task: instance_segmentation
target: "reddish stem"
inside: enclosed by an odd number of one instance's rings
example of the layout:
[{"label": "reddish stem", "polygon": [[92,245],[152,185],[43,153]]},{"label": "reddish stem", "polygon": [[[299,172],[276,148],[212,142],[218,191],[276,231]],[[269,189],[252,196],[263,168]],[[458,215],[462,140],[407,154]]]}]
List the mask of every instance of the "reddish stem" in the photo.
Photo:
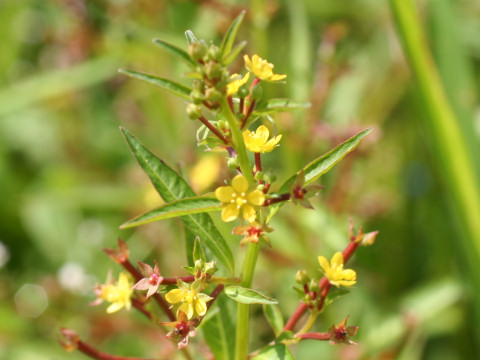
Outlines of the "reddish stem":
[{"label": "reddish stem", "polygon": [[162,282],[160,283],[163,285],[175,285],[179,279],[183,281],[183,282],[190,283],[195,281],[196,280],[195,276],[191,275],[189,276],[188,276],[177,278],[178,277],[170,278],[163,278]]},{"label": "reddish stem", "polygon": [[256,102],[254,99],[251,103],[243,120],[240,128],[243,129],[245,126],[249,117],[253,111],[255,106]]},{"label": "reddish stem", "polygon": [[286,324],[283,329],[283,332],[288,331],[293,329],[296,324],[306,311],[308,307],[303,301],[297,308],[290,318]]},{"label": "reddish stem", "polygon": [[269,206],[273,204],[289,200],[291,196],[290,193],[284,193],[286,194],[282,194],[278,197],[265,199],[263,206]]},{"label": "reddish stem", "polygon": [[242,97],[241,99],[240,97],[239,109],[239,113],[242,114],[243,114],[244,110],[245,99]]},{"label": "reddish stem", "polygon": [[143,314],[150,320],[153,320],[152,314],[144,308],[144,304],[140,301],[138,299],[132,298],[131,301],[133,306]]},{"label": "reddish stem", "polygon": [[[256,152],[255,154],[254,152],[255,163],[255,171],[256,169],[255,173],[260,172],[262,171],[261,156],[261,154]],[[262,180],[260,180],[260,184],[262,184],[265,182]]]},{"label": "reddish stem", "polygon": [[218,296],[220,295],[224,288],[224,284],[221,284],[217,285],[210,295],[213,299],[209,302],[207,306],[207,311],[211,307]]},{"label": "reddish stem", "polygon": [[295,337],[303,340],[307,339],[324,340],[322,341],[330,340],[330,339],[332,336],[332,334],[328,333],[305,333],[297,336]]},{"label": "reddish stem", "polygon": [[79,340],[77,344],[77,349],[81,352],[90,357],[94,359],[101,360],[147,360],[149,359],[134,357],[127,357],[111,355],[103,352],[101,352],[89,345],[80,340]]},{"label": "reddish stem", "polygon": [[218,129],[211,124],[205,117],[201,116],[200,118],[199,116],[199,120],[211,131],[221,140],[227,145],[228,145],[228,140],[220,133]]},{"label": "reddish stem", "polygon": [[320,311],[321,311],[324,305],[325,300],[328,293],[331,287],[331,285],[332,284],[328,283],[327,284],[323,290],[321,296],[321,298],[318,305],[317,310]]}]

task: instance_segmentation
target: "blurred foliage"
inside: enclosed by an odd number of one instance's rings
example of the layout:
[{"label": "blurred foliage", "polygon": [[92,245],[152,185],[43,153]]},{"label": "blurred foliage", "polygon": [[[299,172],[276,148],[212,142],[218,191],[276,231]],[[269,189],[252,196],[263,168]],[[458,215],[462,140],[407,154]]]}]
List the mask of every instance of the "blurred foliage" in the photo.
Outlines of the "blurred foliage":
[{"label": "blurred foliage", "polygon": [[[279,169],[280,181],[307,162],[365,127],[375,126],[375,130],[359,148],[321,180],[325,188],[313,211],[286,206],[273,223],[272,245],[260,257],[256,286],[283,300],[279,307],[286,318],[298,303],[291,289],[297,268],[317,271],[316,256],[321,253],[329,256],[346,245],[349,215],[367,231],[381,230],[376,244],[367,250],[360,249],[352,263],[359,275],[359,283],[350,296],[338,300],[326,312],[318,331],[324,331],[349,313],[351,323],[360,326],[356,347],[333,347],[325,343],[304,341],[295,350],[298,359],[339,358],[478,359],[478,339],[472,317],[470,278],[459,239],[462,235],[449,203],[442,172],[413,79],[397,39],[388,3],[374,0],[196,0],[106,0],[92,1],[70,0],[4,0],[0,2],[0,69],[0,266],[0,359],[18,360],[63,358],[82,359],[81,353],[66,354],[56,342],[59,326],[74,327],[84,339],[111,353],[171,359],[176,349],[138,315],[121,312],[107,316],[102,308],[88,308],[93,283],[103,281],[109,269],[117,270],[101,249],[114,246],[119,235],[129,243],[132,259],[158,260],[163,274],[174,274],[186,261],[179,221],[165,221],[126,231],[117,230],[120,224],[160,202],[146,176],[136,164],[118,130],[119,124],[128,128],[164,160],[180,169],[202,193],[217,186],[195,166],[200,162],[208,172],[227,173],[214,155],[194,149],[196,124],[187,119],[182,101],[156,88],[117,74],[117,67],[126,67],[170,78],[179,78],[186,68],[150,41],[157,37],[186,48],[184,29],[191,29],[200,37],[219,40],[231,21],[243,7],[249,10],[239,38],[249,40],[248,49],[276,63],[276,72],[288,74],[287,84],[274,95],[312,102],[311,110],[278,115],[279,131],[286,135],[277,156],[270,157],[263,167]],[[474,0],[418,1],[424,26],[449,97],[476,154],[479,138],[480,3]],[[273,338],[259,306],[253,325],[261,338],[252,340],[252,349]],[[217,224],[233,248],[239,245],[221,222]]]}]

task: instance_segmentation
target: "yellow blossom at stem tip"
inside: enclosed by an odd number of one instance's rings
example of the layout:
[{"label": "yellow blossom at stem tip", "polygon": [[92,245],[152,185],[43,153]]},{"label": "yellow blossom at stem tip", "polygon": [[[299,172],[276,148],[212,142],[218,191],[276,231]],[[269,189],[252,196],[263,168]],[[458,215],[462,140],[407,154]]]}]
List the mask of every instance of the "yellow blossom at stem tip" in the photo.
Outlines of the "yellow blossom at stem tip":
[{"label": "yellow blossom at stem tip", "polygon": [[191,283],[186,283],[181,280],[178,280],[178,289],[173,289],[166,294],[165,299],[171,304],[182,303],[177,312],[177,316],[181,311],[186,314],[188,319],[190,319],[196,314],[200,316],[206,315],[207,307],[206,303],[214,298],[200,292],[202,289],[202,279],[198,279]]},{"label": "yellow blossom at stem tip", "polygon": [[265,196],[263,192],[258,189],[250,192],[248,192],[249,185],[247,179],[242,175],[237,175],[232,181],[232,186],[223,186],[216,189],[215,194],[218,200],[223,203],[224,207],[221,216],[223,221],[227,222],[234,221],[239,215],[241,210],[244,219],[250,223],[256,220],[256,211],[254,206],[262,206],[265,200]]},{"label": "yellow blossom at stem tip", "polygon": [[244,61],[247,69],[255,75],[258,79],[272,82],[279,81],[285,79],[288,75],[284,75],[274,74],[273,71],[274,65],[268,62],[255,54],[251,60],[248,55],[244,55]]},{"label": "yellow blossom at stem tip", "polygon": [[130,298],[133,291],[131,290],[132,284],[128,277],[125,273],[120,273],[119,278],[116,284],[107,284],[100,287],[99,298],[106,301],[112,304],[106,309],[107,313],[112,313],[117,311],[124,307],[128,310],[131,308],[131,300]]},{"label": "yellow blossom at stem tip", "polygon": [[344,261],[343,254],[340,252],[336,252],[329,263],[325,257],[321,256],[317,257],[319,262],[325,275],[331,284],[337,287],[342,286],[346,286],[346,287],[354,285],[356,282],[356,272],[351,269],[343,269]]},{"label": "yellow blossom at stem tip", "polygon": [[243,86],[248,81],[250,74],[251,73],[247,73],[243,78],[237,74],[233,74],[230,78],[231,82],[230,81],[227,85],[227,95],[230,96],[236,94],[241,86]]},{"label": "yellow blossom at stem tip", "polygon": [[282,135],[279,135],[269,140],[268,139],[269,135],[269,131],[267,127],[261,124],[254,133],[247,129],[247,130],[243,132],[243,136],[246,147],[249,151],[256,153],[262,153],[271,152],[278,144],[282,137]]}]

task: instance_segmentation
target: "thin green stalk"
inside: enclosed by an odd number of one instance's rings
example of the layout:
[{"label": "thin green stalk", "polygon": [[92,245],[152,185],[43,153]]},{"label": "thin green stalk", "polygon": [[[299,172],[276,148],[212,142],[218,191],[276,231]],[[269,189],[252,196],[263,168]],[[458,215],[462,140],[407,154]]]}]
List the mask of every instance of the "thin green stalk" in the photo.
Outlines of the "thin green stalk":
[{"label": "thin green stalk", "polygon": [[228,102],[226,98],[222,98],[221,107],[222,105],[222,113],[226,118],[231,130],[234,144],[241,170],[243,175],[251,186],[254,182],[251,164],[248,158],[246,148],[244,143],[243,136],[240,130],[239,125],[235,116],[232,112],[229,106]]},{"label": "thin green stalk", "polygon": [[[436,141],[437,150],[442,162],[442,169],[448,189],[452,196],[453,204],[466,236],[464,237],[465,243],[466,257],[469,264],[472,281],[476,289],[480,289],[480,279],[478,275],[480,260],[480,205],[479,180],[475,172],[473,154],[469,152],[467,142],[469,137],[462,133],[460,123],[456,117],[448,100],[425,40],[413,2],[409,0],[390,0],[391,7],[396,20],[400,36],[403,41],[404,49],[413,72],[417,79],[422,100],[430,116],[432,136]],[[477,305],[480,301],[477,296]],[[480,318],[480,312],[476,316]]]},{"label": "thin green stalk", "polygon": [[[237,320],[236,339],[235,360],[246,360],[248,355],[249,329],[249,324],[250,316],[249,305],[239,303],[237,307]],[[249,288],[252,283],[255,268],[259,252],[260,244],[249,243],[247,248],[242,270],[242,275],[241,273],[242,281],[241,286]]]}]

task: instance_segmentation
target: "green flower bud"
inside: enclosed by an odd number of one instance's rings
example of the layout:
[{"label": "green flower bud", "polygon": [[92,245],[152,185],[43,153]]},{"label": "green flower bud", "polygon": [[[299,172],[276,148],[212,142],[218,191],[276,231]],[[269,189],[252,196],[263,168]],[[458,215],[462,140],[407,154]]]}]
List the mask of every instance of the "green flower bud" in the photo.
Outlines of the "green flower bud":
[{"label": "green flower bud", "polygon": [[211,275],[218,271],[218,266],[217,268],[216,263],[213,259],[212,261],[205,263],[203,267],[203,273],[205,273]]},{"label": "green flower bud", "polygon": [[228,158],[227,161],[227,166],[231,169],[237,169],[240,165],[237,157],[232,157],[234,158]]},{"label": "green flower bud", "polygon": [[202,107],[198,105],[191,103],[189,103],[186,108],[187,116],[188,114],[189,119],[194,120],[198,119],[201,115],[202,117]]},{"label": "green flower bud", "polygon": [[199,104],[203,102],[205,98],[205,97],[202,91],[198,89],[193,89],[191,93],[190,92],[190,97],[195,104]]},{"label": "green flower bud", "polygon": [[216,89],[214,88],[208,88],[205,93],[205,99],[208,101],[215,102],[220,100],[222,96],[222,93]]},{"label": "green flower bud", "polygon": [[203,260],[199,259],[197,261],[196,259],[194,266],[195,270],[202,270],[205,264]]},{"label": "green flower bud", "polygon": [[276,181],[276,176],[275,174],[271,172],[268,172],[264,174],[264,181],[268,183],[274,183],[272,182]]},{"label": "green flower bud", "polygon": [[256,172],[254,177],[256,181],[260,181],[264,180],[264,173],[259,171],[257,172]]},{"label": "green flower bud", "polygon": [[205,56],[207,53],[207,48],[205,44],[205,43],[200,42],[196,42],[189,45],[189,53],[192,58],[197,61],[202,60]]},{"label": "green flower bud", "polygon": [[304,270],[298,270],[295,276],[295,281],[298,283],[303,285],[308,283],[310,280],[310,279],[306,271]]},{"label": "green flower bud", "polygon": [[309,287],[310,291],[317,292],[319,290],[318,281],[317,279],[311,279],[310,282]]},{"label": "green flower bud", "polygon": [[260,83],[253,87],[251,95],[253,100],[257,100],[256,101],[260,100],[263,94],[263,89]]},{"label": "green flower bud", "polygon": [[249,90],[247,85],[244,85],[240,87],[237,94],[240,98],[244,98],[249,95]]},{"label": "green flower bud", "polygon": [[200,80],[196,79],[197,80],[193,80],[192,84],[192,88],[195,89],[197,89],[203,92],[205,85],[204,87],[204,82]]},{"label": "green flower bud", "polygon": [[220,64],[213,61],[211,61],[207,63],[205,68],[205,72],[208,78],[213,79],[219,79],[221,76],[224,69],[223,68]]},{"label": "green flower bud", "polygon": [[220,48],[217,46],[213,44],[208,48],[207,56],[209,60],[218,61],[220,61],[221,53]]}]

